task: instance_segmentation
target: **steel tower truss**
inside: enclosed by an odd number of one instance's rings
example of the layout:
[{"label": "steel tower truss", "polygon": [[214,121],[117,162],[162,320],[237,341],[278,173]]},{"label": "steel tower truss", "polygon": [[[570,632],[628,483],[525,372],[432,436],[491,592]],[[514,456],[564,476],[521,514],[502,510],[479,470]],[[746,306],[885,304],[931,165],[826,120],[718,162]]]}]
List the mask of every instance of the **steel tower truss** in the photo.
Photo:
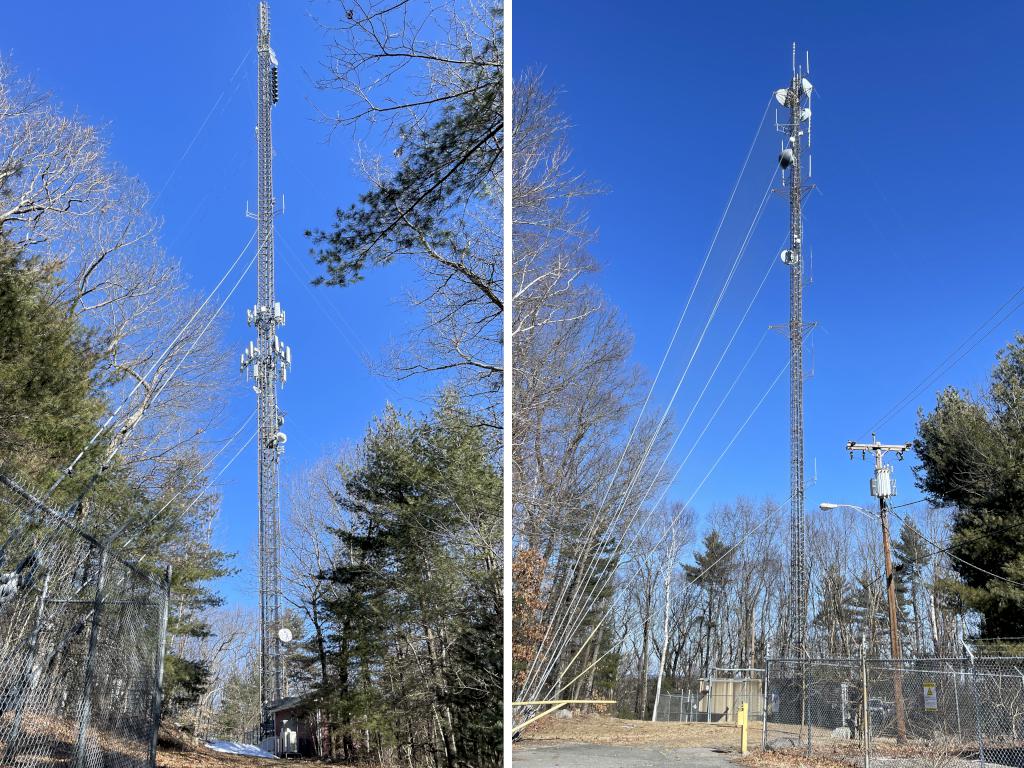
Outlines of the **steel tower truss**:
[{"label": "steel tower truss", "polygon": [[277,386],[285,383],[291,363],[291,352],[277,337],[276,328],[285,324],[285,314],[275,298],[273,155],[271,112],[278,96],[277,59],[270,45],[269,10],[266,0],[261,0],[259,7],[258,42],[258,111],[257,134],[258,162],[257,237],[257,303],[247,314],[248,324],[256,328],[256,345],[250,342],[242,357],[241,368],[252,378],[257,396],[258,424],[259,586],[260,610],[260,687],[264,736],[273,735],[267,732],[270,706],[282,698],[280,564],[279,463],[284,449],[283,417],[278,407]]},{"label": "steel tower truss", "polygon": [[803,227],[802,204],[805,195],[812,187],[803,183],[802,170],[804,127],[809,141],[811,84],[796,67],[796,50],[794,45],[794,67],[790,86],[776,93],[778,100],[788,111],[788,122],[778,126],[786,137],[786,143],[779,161],[788,174],[788,194],[790,213],[790,240],[788,250],[783,252],[783,261],[790,267],[790,314],[788,328],[790,355],[790,508],[791,512],[789,577],[790,583],[790,627],[792,650],[798,657],[804,654],[807,622],[808,580],[806,561],[806,541],[803,392],[804,380],[803,344],[806,333],[811,326],[803,321]]}]

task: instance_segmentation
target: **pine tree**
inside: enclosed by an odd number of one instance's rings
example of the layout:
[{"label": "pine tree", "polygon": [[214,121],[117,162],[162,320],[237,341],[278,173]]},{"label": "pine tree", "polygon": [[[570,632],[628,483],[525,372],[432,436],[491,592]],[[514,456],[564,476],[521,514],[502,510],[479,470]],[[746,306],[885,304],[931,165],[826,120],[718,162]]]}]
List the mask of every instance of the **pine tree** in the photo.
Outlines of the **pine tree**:
[{"label": "pine tree", "polygon": [[863,637],[867,641],[868,654],[874,656],[879,655],[883,646],[887,649],[889,644],[883,641],[883,637],[888,637],[888,616],[884,581],[878,578],[877,574],[869,570],[864,570],[856,579],[850,590],[846,600],[852,620],[852,629],[857,638]]},{"label": "pine tree", "polygon": [[893,543],[894,557],[894,571],[901,612],[909,611],[911,624],[914,653],[919,656],[923,653],[923,621],[921,601],[922,593],[922,575],[929,562],[930,548],[913,519],[907,519],[901,528],[900,537]]},{"label": "pine tree", "polygon": [[313,692],[331,711],[332,731],[338,735],[345,758],[362,758],[361,733],[370,732],[386,750],[397,750],[411,764],[434,761],[451,766],[496,766],[500,760],[501,726],[501,575],[498,559],[501,525],[501,478],[495,467],[496,453],[486,431],[462,408],[455,396],[447,392],[431,416],[420,421],[389,407],[366,434],[356,466],[349,471],[339,502],[349,514],[349,526],[336,531],[339,546],[335,569],[327,576],[332,583],[330,655],[337,679]]},{"label": "pine tree", "polygon": [[828,655],[841,657],[850,655],[853,639],[848,635],[854,619],[852,610],[848,600],[850,596],[851,587],[838,564],[833,563],[828,566],[820,583],[819,611],[812,620],[812,625],[825,635],[825,645]]},{"label": "pine tree", "polygon": [[55,299],[56,276],[41,264],[24,260],[4,238],[0,236],[0,463],[6,473],[21,475],[40,484],[54,479],[62,466],[79,451],[91,435],[105,407],[103,400],[95,391],[92,372],[97,358],[90,333],[73,317],[69,317]]},{"label": "pine tree", "polygon": [[703,624],[705,636],[702,666],[705,673],[709,672],[712,660],[710,656],[712,631],[717,626],[716,617],[721,608],[721,600],[716,601],[720,594],[724,597],[725,587],[729,583],[733,554],[732,547],[724,541],[716,530],[712,529],[703,540],[704,551],[695,554],[695,564],[684,566],[684,574],[687,580],[706,593],[706,606]]},{"label": "pine tree", "polygon": [[953,508],[952,565],[960,580],[947,580],[943,586],[957,596],[966,607],[981,614],[980,636],[986,639],[1019,636],[1024,617],[1024,589],[1012,582],[1024,582],[1024,559],[1020,554],[1024,546],[1024,335],[1020,335],[999,354],[986,391],[980,396],[950,388],[939,393],[934,410],[920,414],[914,450],[922,463],[915,468],[918,484],[935,504]]}]

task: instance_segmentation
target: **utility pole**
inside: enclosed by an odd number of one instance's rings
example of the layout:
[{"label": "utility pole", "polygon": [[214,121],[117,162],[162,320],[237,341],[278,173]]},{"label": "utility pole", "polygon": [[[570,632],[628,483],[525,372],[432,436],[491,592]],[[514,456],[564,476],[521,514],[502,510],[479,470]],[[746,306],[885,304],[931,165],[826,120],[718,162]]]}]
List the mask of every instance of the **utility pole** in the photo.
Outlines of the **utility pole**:
[{"label": "utility pole", "polygon": [[905,452],[911,447],[911,443],[896,445],[880,444],[873,433],[871,444],[864,444],[851,441],[846,444],[852,460],[855,451],[860,451],[864,459],[870,450],[874,455],[874,472],[870,486],[871,495],[879,499],[879,510],[882,532],[888,608],[891,655],[894,663],[894,702],[896,714],[897,741],[903,744],[906,740],[906,715],[902,689],[901,646],[897,616],[896,588],[892,563],[887,499],[897,494],[891,466],[884,464],[885,453],[893,452],[902,460]]},{"label": "utility pole", "polygon": [[291,352],[277,337],[276,328],[285,323],[285,314],[275,298],[273,157],[271,110],[278,100],[278,62],[270,43],[269,8],[266,0],[259,0],[257,55],[258,72],[257,117],[258,190],[257,203],[257,302],[252,310],[247,310],[247,321],[257,332],[256,345],[250,342],[241,359],[241,368],[252,377],[257,398],[258,420],[259,589],[260,605],[260,661],[261,741],[275,736],[270,708],[282,698],[281,645],[287,636],[281,625],[280,580],[279,462],[286,438],[281,429],[284,419],[278,408],[277,385],[284,385],[291,362]]}]

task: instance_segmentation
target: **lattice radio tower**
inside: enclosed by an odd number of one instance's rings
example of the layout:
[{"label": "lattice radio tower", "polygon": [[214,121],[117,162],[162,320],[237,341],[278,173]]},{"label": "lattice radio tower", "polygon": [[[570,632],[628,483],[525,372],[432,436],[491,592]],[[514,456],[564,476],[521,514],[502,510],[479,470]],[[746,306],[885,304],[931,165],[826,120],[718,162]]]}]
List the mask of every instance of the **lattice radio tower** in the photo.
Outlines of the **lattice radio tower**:
[{"label": "lattice radio tower", "polygon": [[791,642],[796,656],[802,656],[804,652],[807,618],[808,582],[806,563],[806,525],[804,503],[805,490],[803,388],[804,384],[803,344],[806,332],[812,326],[803,322],[803,232],[802,201],[813,186],[803,183],[802,172],[803,141],[805,137],[810,148],[810,99],[813,87],[805,76],[809,71],[809,55],[806,71],[797,65],[797,48],[794,42],[792,78],[789,87],[775,91],[776,101],[788,111],[788,122],[777,122],[777,127],[786,137],[779,159],[783,172],[783,185],[788,187],[790,210],[790,246],[780,254],[783,262],[790,267],[790,316],[788,326],[790,353],[790,446],[791,450],[790,613]]},{"label": "lattice radio tower", "polygon": [[257,338],[255,346],[251,341],[241,358],[241,368],[252,378],[257,396],[258,422],[259,584],[260,610],[260,691],[265,737],[268,724],[270,706],[282,698],[281,648],[288,635],[281,624],[280,603],[280,556],[279,463],[286,437],[281,430],[284,419],[278,408],[277,387],[285,383],[291,363],[291,350],[277,338],[276,328],[285,323],[285,315],[275,297],[274,236],[275,203],[272,173],[273,154],[271,112],[278,99],[278,76],[276,55],[270,46],[269,9],[266,0],[259,2],[258,41],[258,110],[257,133],[258,165],[257,236],[257,303],[247,314],[248,324],[256,328]]}]

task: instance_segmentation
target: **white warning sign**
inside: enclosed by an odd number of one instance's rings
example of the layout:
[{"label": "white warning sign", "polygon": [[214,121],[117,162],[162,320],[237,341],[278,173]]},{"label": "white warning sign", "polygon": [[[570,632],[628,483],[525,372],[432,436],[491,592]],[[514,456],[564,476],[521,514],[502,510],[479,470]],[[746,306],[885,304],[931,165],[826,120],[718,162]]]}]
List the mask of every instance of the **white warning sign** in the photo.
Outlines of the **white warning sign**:
[{"label": "white warning sign", "polygon": [[925,681],[923,683],[924,711],[933,712],[938,710],[937,693],[937,688],[934,682]]}]

